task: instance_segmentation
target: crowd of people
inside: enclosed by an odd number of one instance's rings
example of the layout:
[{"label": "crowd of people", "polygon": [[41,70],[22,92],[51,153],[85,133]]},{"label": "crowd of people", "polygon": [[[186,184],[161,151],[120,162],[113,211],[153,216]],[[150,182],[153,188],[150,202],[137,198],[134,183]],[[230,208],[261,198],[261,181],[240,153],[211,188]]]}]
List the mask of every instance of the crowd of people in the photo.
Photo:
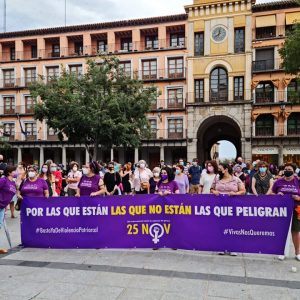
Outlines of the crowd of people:
[{"label": "crowd of people", "polygon": [[[16,166],[7,165],[3,160],[4,156],[0,155],[0,228],[3,223],[5,211],[9,206],[12,219],[15,218],[15,209],[19,210],[24,197],[30,197],[87,196],[93,197],[103,195],[109,196],[113,195],[156,194],[163,196],[171,194],[211,194],[217,196],[225,194],[231,196],[248,194],[253,196],[264,195],[292,195],[295,202],[291,231],[295,250],[296,259],[300,262],[300,171],[295,165],[288,163],[280,167],[262,161],[246,162],[240,156],[235,162],[225,163],[218,163],[214,160],[206,161],[202,166],[195,157],[192,162],[186,162],[181,158],[176,164],[168,165],[162,160],[152,171],[148,167],[146,161],[140,160],[137,164],[127,163],[122,165],[114,161],[107,163],[92,161],[81,166],[73,160],[65,170],[63,165],[58,165],[51,160],[47,160],[40,169],[35,165],[25,165],[22,161]],[[7,249],[0,249],[0,253],[6,253]],[[283,260],[286,256],[280,256],[279,259]]]}]

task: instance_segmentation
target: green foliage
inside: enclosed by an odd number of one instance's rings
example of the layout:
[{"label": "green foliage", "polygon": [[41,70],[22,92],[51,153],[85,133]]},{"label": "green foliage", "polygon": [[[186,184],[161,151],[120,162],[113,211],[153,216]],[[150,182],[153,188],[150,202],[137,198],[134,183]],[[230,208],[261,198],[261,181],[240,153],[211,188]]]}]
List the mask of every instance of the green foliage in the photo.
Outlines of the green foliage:
[{"label": "green foliage", "polygon": [[291,74],[298,75],[300,70],[300,58],[299,60],[300,54],[300,24],[295,24],[294,26],[293,24],[293,29],[287,36],[285,43],[281,49],[279,49],[279,53],[281,56],[283,60],[283,67],[286,72]]},{"label": "green foliage", "polygon": [[41,121],[46,119],[49,126],[57,131],[61,140],[65,134],[71,143],[84,143],[87,148],[94,145],[94,159],[97,154],[98,144],[108,148],[115,146],[136,147],[140,145],[141,137],[149,132],[150,128],[145,114],[149,111],[151,104],[157,99],[157,89],[153,87],[145,89],[142,82],[135,78],[133,79],[126,75],[122,68],[120,67],[118,59],[114,57],[103,57],[100,64],[91,59],[87,61],[87,73],[78,77],[63,70],[60,78],[53,78],[47,85],[42,80],[30,87],[31,96],[35,97],[40,96],[41,100],[35,107],[35,118]]}]

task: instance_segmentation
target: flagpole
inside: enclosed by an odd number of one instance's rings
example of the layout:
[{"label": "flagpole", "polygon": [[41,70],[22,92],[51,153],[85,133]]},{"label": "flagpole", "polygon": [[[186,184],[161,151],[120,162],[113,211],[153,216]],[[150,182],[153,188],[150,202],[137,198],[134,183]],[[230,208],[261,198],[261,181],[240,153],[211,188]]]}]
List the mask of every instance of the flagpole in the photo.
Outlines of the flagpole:
[{"label": "flagpole", "polygon": [[65,27],[67,23],[67,11],[66,13],[67,7],[67,0],[65,0]]},{"label": "flagpole", "polygon": [[4,0],[3,9],[3,31],[6,32],[6,0]]}]

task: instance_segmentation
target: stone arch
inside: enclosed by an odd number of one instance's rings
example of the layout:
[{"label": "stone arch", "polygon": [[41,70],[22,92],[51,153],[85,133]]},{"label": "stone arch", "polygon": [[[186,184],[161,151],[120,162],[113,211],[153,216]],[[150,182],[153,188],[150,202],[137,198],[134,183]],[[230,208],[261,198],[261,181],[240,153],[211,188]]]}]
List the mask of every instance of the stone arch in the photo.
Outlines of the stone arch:
[{"label": "stone arch", "polygon": [[230,64],[227,61],[223,60],[215,60],[208,64],[205,70],[205,74],[210,74],[213,69],[217,67],[222,67],[226,69],[229,75],[230,72],[232,72],[232,68]]}]

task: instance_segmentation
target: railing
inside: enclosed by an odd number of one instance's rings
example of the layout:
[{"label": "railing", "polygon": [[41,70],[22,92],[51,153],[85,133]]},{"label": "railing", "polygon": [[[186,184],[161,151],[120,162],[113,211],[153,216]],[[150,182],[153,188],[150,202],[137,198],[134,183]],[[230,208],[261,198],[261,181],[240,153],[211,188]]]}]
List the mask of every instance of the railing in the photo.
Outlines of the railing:
[{"label": "railing", "polygon": [[288,125],[287,130],[287,134],[288,136],[293,135],[298,135],[299,137],[300,133],[300,127],[289,127]]},{"label": "railing", "polygon": [[230,103],[240,101],[252,101],[252,97],[253,93],[252,90],[229,90],[226,92],[213,92],[205,91],[201,93],[187,93],[187,97],[188,101],[189,104],[196,103]]},{"label": "railing", "polygon": [[252,72],[261,72],[275,70],[280,70],[283,68],[282,65],[282,60],[280,59],[271,59],[269,60],[257,60],[252,62]]},{"label": "railing", "polygon": [[166,49],[172,50],[175,49],[182,49],[186,48],[187,38],[183,38],[185,39],[176,43],[172,43],[170,39],[159,40],[151,45],[147,45],[145,41],[132,42],[130,49],[122,49],[122,44],[120,43],[107,44],[103,47],[98,48],[97,46],[90,45],[86,45],[76,50],[75,47],[61,47],[59,51],[54,51],[51,49],[40,49],[33,53],[30,51],[15,51],[15,58],[11,60],[11,55],[10,51],[5,51],[5,48],[0,55],[0,62],[6,62],[20,60],[29,60],[42,59],[55,58],[75,56],[85,56],[101,54],[118,54],[136,52],[143,51],[154,51]]},{"label": "railing", "polygon": [[256,127],[255,132],[255,136],[262,137],[270,136],[274,136],[274,127]]},{"label": "railing", "polygon": [[[287,91],[273,91],[261,92],[256,90],[255,92],[254,99],[254,103],[260,104],[267,103],[275,103],[290,102],[291,98],[292,97],[288,97],[288,95]],[[297,100],[299,101],[300,97],[299,98],[300,95],[295,95],[293,99],[294,99],[296,103],[296,99]]]},{"label": "railing", "polygon": [[36,77],[22,77],[22,78],[6,79],[4,79],[0,80],[0,89],[7,88],[14,88],[23,87],[27,87],[31,84],[37,81],[39,79]]},{"label": "railing", "polygon": [[173,132],[169,129],[153,129],[150,133],[149,135],[145,136],[142,137],[142,140],[163,140],[167,139],[176,140],[181,140],[186,138],[186,130],[182,128],[178,128],[174,130],[177,132]]},{"label": "railing", "polygon": [[291,30],[291,28],[292,27],[279,25],[280,26],[272,26],[268,27],[256,28],[253,30],[253,39],[255,40],[270,39],[280,37],[284,37],[288,35]]},{"label": "railing", "polygon": [[141,80],[145,82],[149,81],[164,80],[174,79],[175,80],[185,79],[186,75],[186,69],[184,68],[168,68],[166,69],[154,69],[145,71],[145,70],[134,71],[134,76],[136,76]]},{"label": "railing", "polygon": [[6,115],[11,115],[24,114],[33,115],[34,113],[34,106],[26,105],[11,105],[9,106],[0,106],[0,116],[4,117]]},{"label": "railing", "polygon": [[177,98],[177,100],[173,99],[159,99],[159,98],[155,101],[157,102],[152,103],[150,110],[158,110],[175,109],[185,109],[185,99],[183,98]]}]

